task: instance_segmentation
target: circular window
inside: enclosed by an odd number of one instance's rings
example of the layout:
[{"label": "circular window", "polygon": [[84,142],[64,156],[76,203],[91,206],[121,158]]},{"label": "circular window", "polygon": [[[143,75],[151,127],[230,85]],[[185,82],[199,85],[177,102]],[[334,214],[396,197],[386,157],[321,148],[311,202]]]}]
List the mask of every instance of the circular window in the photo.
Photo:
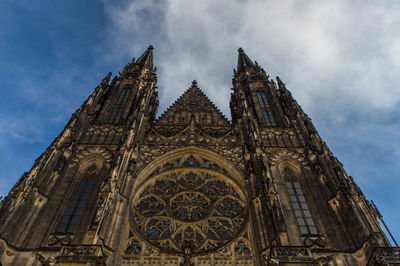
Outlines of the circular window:
[{"label": "circular window", "polygon": [[182,165],[178,168],[169,167],[161,173],[153,174],[143,186],[133,204],[133,225],[142,238],[158,248],[170,253],[181,253],[189,247],[193,255],[204,253],[215,250],[227,244],[237,237],[244,230],[247,214],[247,205],[242,192],[228,176],[216,171],[213,167],[203,168],[199,165]]}]

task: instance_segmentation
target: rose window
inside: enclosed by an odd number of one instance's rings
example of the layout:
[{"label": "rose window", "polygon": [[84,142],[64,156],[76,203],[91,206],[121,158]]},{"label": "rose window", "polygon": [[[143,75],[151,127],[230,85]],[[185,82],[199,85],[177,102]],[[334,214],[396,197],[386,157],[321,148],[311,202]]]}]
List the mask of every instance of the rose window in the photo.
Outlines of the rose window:
[{"label": "rose window", "polygon": [[183,253],[183,250],[189,247],[192,254],[200,254],[215,250],[229,243],[243,231],[247,215],[247,209],[243,193],[233,181],[222,171],[218,171],[212,167],[204,168],[204,160],[199,159],[196,164],[187,165],[181,164],[179,168],[167,166],[163,170],[152,175],[139,192],[132,207],[133,211],[133,225],[136,230],[146,241],[160,249],[173,254]]}]

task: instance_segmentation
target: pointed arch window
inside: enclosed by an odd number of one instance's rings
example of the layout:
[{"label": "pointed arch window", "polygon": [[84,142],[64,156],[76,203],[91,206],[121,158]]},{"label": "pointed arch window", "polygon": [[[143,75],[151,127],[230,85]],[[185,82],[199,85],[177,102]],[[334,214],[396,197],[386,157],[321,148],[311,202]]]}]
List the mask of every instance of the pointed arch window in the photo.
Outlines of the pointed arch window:
[{"label": "pointed arch window", "polygon": [[132,90],[128,88],[124,88],[121,92],[117,101],[117,104],[120,105],[125,105],[127,102],[129,98],[131,91]]},{"label": "pointed arch window", "polygon": [[261,108],[264,121],[265,125],[269,127],[270,126],[277,126],[271,107],[266,96],[264,92],[258,91],[256,92],[257,98],[257,99]]},{"label": "pointed arch window", "polygon": [[286,182],[285,183],[293,210],[302,235],[313,235],[318,234],[312,217],[302,189],[300,184],[297,180],[297,178],[293,172],[289,168],[285,168],[285,178]]},{"label": "pointed arch window", "polygon": [[265,93],[263,92],[259,92],[259,90],[257,93],[257,97],[261,107],[264,108],[270,108],[270,106],[267,99]]},{"label": "pointed arch window", "polygon": [[81,179],[78,185],[75,190],[73,195],[61,220],[59,224],[57,229],[57,233],[65,233],[70,234],[74,233],[75,229],[79,222],[85,208],[94,184],[96,179],[86,177]]},{"label": "pointed arch window", "polygon": [[120,122],[121,116],[123,112],[123,108],[114,108],[111,113],[109,118],[108,123],[117,124]]}]

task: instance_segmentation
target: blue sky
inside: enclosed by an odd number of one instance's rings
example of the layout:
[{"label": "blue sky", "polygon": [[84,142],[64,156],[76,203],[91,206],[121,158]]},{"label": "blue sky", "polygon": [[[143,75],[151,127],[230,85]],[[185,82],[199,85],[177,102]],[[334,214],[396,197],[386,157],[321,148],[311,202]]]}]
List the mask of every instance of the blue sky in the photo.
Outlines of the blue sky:
[{"label": "blue sky", "polygon": [[353,176],[368,198],[374,200],[396,238],[400,242],[400,170],[399,162],[400,152],[400,16],[400,2],[396,1],[217,1],[213,0],[195,1],[180,0],[170,1],[53,1],[49,0],[29,1],[3,1],[0,13],[0,80],[1,84],[0,111],[0,195],[6,195],[18,178],[31,167],[34,161],[60,132],[71,115],[81,104],[110,70],[115,74],[134,57],[138,57],[150,43],[155,47],[155,64],[158,69],[161,114],[196,78],[198,84],[229,118],[229,100],[232,70],[236,66],[237,48],[241,47],[273,77],[280,76],[299,103],[312,119],[321,136],[343,164],[348,174]]}]

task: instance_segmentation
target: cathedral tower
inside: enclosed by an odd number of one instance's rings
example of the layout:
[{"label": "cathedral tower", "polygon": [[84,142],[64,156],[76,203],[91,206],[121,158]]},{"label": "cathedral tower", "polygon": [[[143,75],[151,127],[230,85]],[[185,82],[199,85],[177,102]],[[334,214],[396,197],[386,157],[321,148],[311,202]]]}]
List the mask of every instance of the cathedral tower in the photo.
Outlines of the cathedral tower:
[{"label": "cathedral tower", "polygon": [[239,48],[237,68],[234,73],[230,105],[232,120],[225,118],[194,81],[189,89],[157,119],[158,102],[156,70],[153,66],[153,47],[150,46],[140,57],[125,66],[121,74],[111,79],[110,72],[79,109],[75,112],[62,132],[35,162],[31,170],[22,176],[6,198],[0,204],[0,260],[3,265],[383,265],[400,264],[399,249],[391,246],[377,220],[379,214],[321,139],[311,122],[279,78],[274,81]]}]

